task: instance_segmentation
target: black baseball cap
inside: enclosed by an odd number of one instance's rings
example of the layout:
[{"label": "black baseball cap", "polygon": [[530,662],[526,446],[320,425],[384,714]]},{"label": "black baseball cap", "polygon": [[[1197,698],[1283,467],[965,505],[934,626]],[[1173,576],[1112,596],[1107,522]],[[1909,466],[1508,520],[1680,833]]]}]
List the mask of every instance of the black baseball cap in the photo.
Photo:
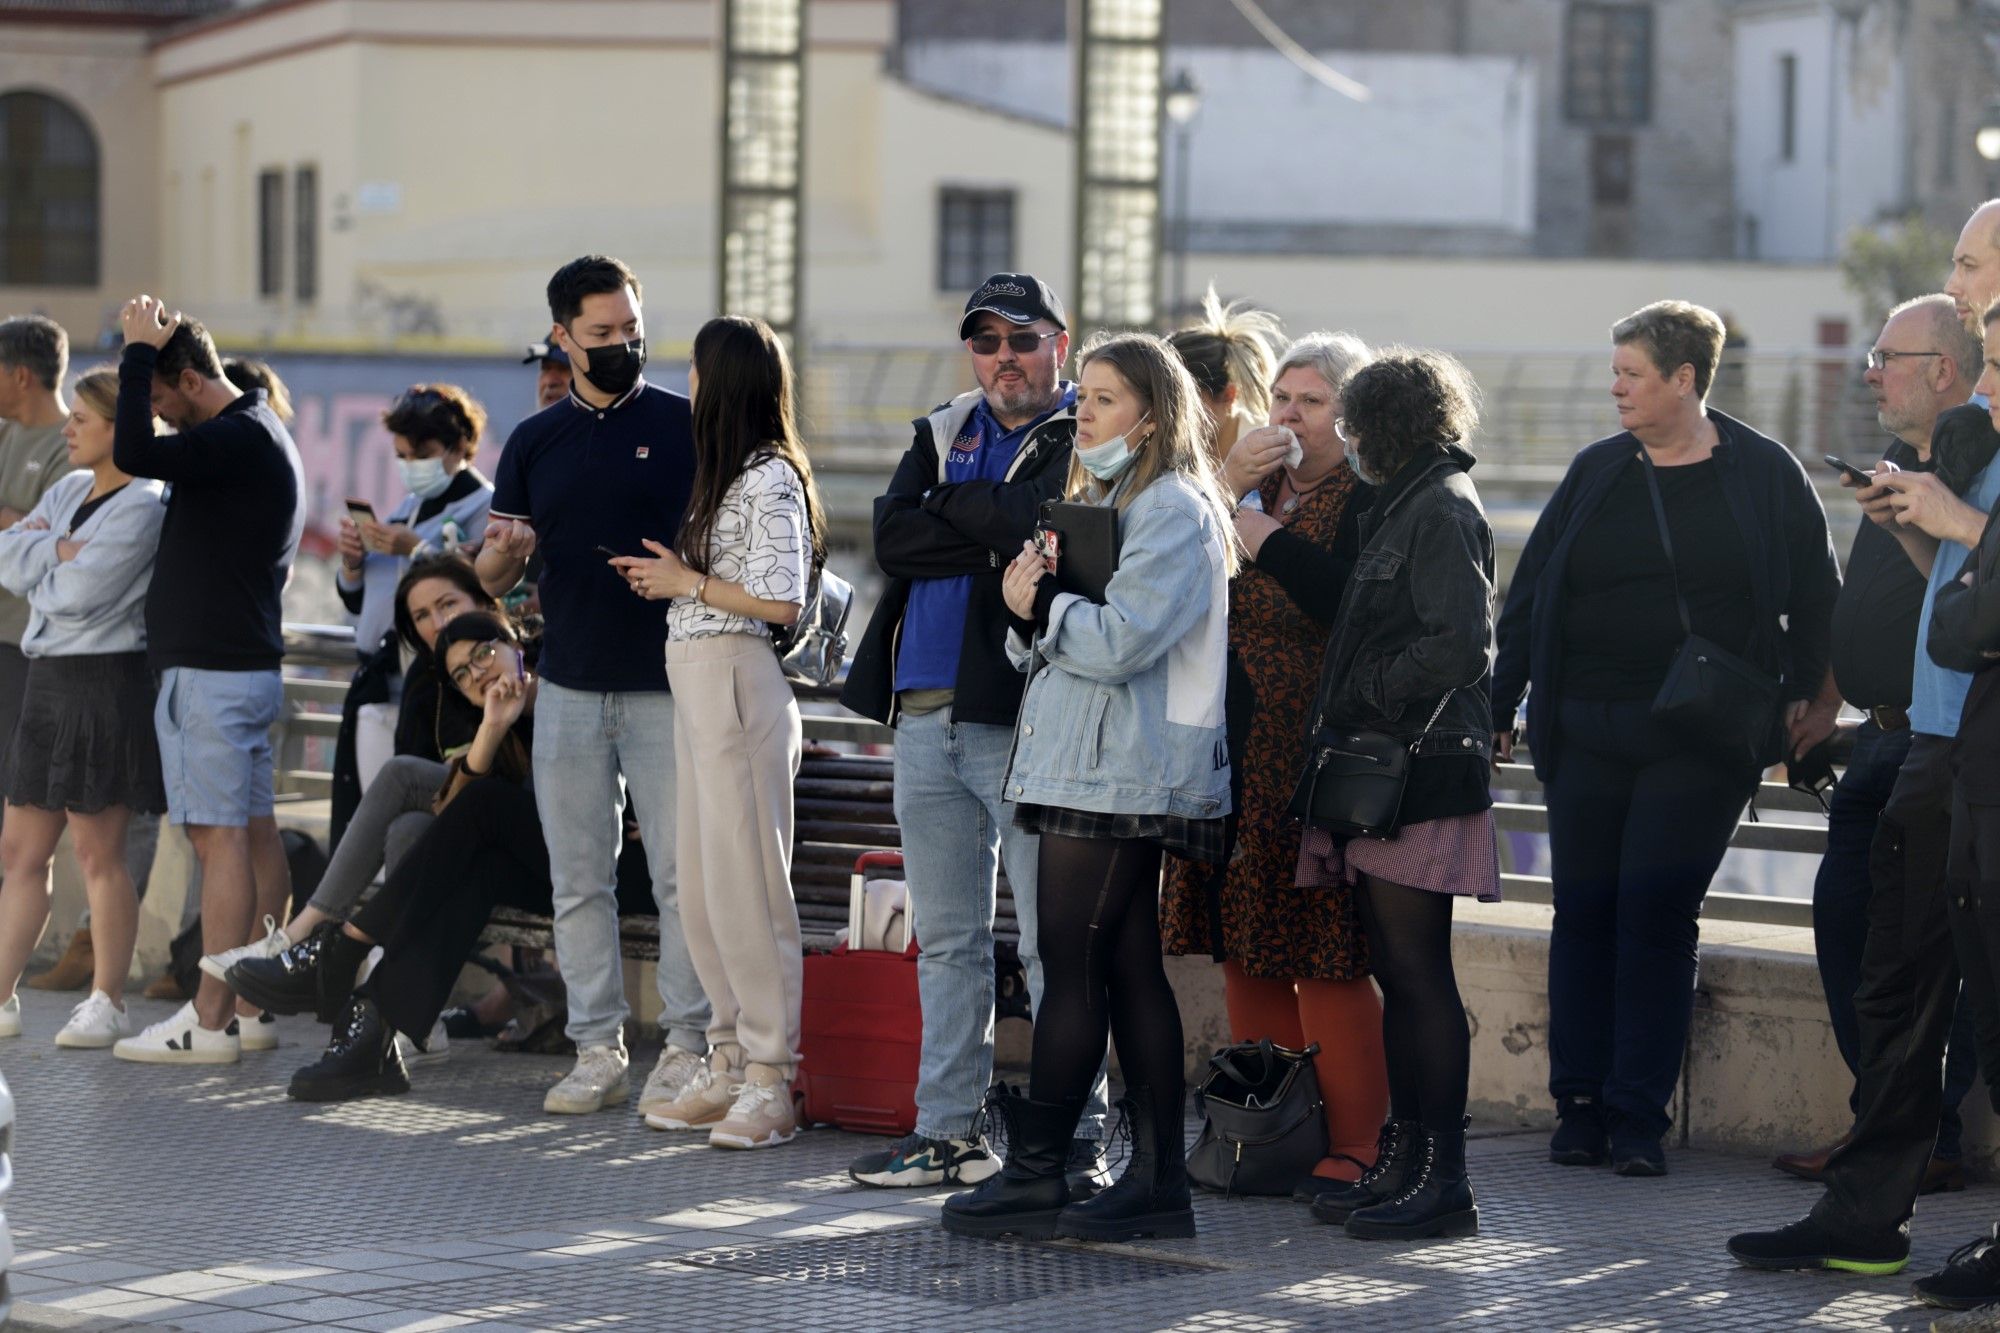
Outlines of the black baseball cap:
[{"label": "black baseball cap", "polygon": [[1025,325],[1045,318],[1064,331],[1068,329],[1063,306],[1049,285],[1030,274],[998,273],[989,277],[967,300],[959,329],[960,340],[971,337],[976,315],[990,310],[1013,323]]},{"label": "black baseball cap", "polygon": [[522,364],[535,364],[547,361],[552,361],[567,367],[570,363],[568,355],[559,345],[551,341],[536,341],[527,345],[527,354],[524,358]]}]

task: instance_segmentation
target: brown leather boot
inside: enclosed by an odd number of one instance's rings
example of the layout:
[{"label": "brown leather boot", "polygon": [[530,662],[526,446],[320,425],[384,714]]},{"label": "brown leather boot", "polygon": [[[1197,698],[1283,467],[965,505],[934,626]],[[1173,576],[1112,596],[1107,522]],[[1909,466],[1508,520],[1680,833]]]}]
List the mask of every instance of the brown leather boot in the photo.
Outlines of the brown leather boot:
[{"label": "brown leather boot", "polygon": [[145,998],[174,1001],[183,1001],[193,998],[184,991],[173,973],[170,969],[156,978],[146,986],[143,992]]},{"label": "brown leather boot", "polygon": [[1844,1136],[1833,1144],[1817,1150],[1782,1154],[1773,1160],[1772,1165],[1774,1169],[1807,1181],[1818,1182],[1822,1180],[1827,1163],[1832,1155],[1847,1144],[1849,1136]]},{"label": "brown leather boot", "polygon": [[1955,1159],[1946,1159],[1933,1156],[1929,1161],[1919,1191],[1920,1195],[1964,1191],[1967,1186],[1967,1175],[1962,1161]]},{"label": "brown leather boot", "polygon": [[49,970],[36,976],[24,979],[20,984],[32,989],[52,991],[75,991],[83,989],[92,981],[94,974],[94,956],[89,928],[85,926],[78,929],[73,935],[64,952]]}]

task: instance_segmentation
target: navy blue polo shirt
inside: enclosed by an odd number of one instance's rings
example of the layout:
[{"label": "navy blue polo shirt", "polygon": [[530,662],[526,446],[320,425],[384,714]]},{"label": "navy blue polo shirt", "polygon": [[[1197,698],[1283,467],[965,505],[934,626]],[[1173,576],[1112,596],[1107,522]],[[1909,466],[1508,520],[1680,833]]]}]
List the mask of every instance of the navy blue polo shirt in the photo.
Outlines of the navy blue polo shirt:
[{"label": "navy blue polo shirt", "polygon": [[594,548],[601,545],[621,554],[647,555],[642,538],[673,546],[690,496],[694,465],[689,399],[643,381],[607,408],[592,407],[574,394],[521,422],[510,436],[497,469],[491,516],[524,520],[533,527],[544,565],[538,587],[546,631],[539,660],[539,674],[560,687],[591,692],[665,691],[666,606],[640,599]]}]

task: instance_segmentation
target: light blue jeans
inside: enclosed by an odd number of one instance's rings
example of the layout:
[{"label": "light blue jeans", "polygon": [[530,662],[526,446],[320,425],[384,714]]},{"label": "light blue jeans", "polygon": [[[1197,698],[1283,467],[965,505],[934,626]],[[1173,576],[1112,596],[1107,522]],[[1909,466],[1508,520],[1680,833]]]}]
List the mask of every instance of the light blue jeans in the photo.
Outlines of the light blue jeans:
[{"label": "light blue jeans", "polygon": [[[993,927],[1000,856],[1004,856],[1021,933],[1020,954],[1026,970],[1031,1007],[1039,1010],[1043,974],[1035,945],[1038,836],[1017,829],[1001,796],[1014,732],[1003,726],[953,723],[950,707],[927,714],[901,716],[896,729],[894,792],[915,930],[921,943],[917,975],[925,1022],[917,1091],[917,1133],[934,1138],[966,1138],[992,1078],[995,992]],[[1105,1079],[1100,1072],[1076,1135],[1101,1139],[1106,1105]]]},{"label": "light blue jeans", "polygon": [[568,1003],[567,1035],[581,1047],[617,1044],[626,1015],[615,892],[616,861],[622,844],[625,786],[629,785],[652,880],[659,921],[658,987],[663,1006],[659,1026],[667,1042],[703,1053],[710,1008],[694,972],[680,920],[675,872],[676,801],[673,698],[666,692],[599,693],[570,690],[543,680],[536,701],[533,756],[536,796],[549,854],[554,906],[553,937]]}]

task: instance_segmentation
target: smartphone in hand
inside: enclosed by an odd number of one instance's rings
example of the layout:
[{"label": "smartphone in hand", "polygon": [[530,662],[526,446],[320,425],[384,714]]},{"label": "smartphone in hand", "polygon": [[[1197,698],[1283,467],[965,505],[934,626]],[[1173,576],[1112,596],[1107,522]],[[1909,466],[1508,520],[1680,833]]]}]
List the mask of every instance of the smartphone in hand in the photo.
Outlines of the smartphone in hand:
[{"label": "smartphone in hand", "polygon": [[1869,473],[1831,454],[1825,454],[1822,459],[1827,465],[1849,478],[1857,487],[1864,488],[1873,487],[1877,480]]}]

